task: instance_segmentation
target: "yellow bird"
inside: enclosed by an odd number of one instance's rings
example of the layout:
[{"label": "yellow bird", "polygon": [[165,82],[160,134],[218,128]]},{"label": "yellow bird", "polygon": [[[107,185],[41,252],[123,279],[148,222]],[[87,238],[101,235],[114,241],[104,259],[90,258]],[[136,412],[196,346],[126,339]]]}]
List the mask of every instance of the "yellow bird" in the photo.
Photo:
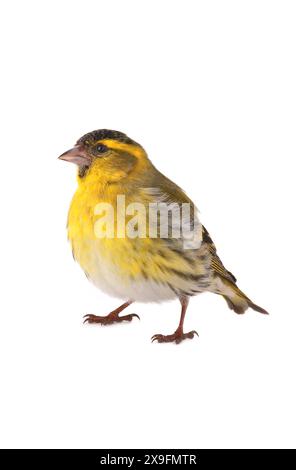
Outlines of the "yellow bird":
[{"label": "yellow bird", "polygon": [[[223,296],[230,308],[240,315],[249,307],[263,314],[269,313],[255,304],[237,287],[235,277],[225,268],[217,254],[215,245],[206,229],[199,223],[194,204],[180,188],[157,170],[149,159],[143,147],[121,132],[103,129],[88,133],[79,139],[72,149],[62,154],[59,158],[78,165],[78,187],[70,206],[68,217],[68,237],[72,247],[73,255],[84,271],[89,280],[106,293],[126,301],[107,316],[85,315],[85,322],[105,325],[123,321],[131,321],[135,314],[119,316],[121,312],[133,302],[160,302],[178,298],[181,304],[181,318],[175,333],[169,335],[157,334],[152,337],[153,341],[178,343],[187,338],[193,338],[197,331],[183,332],[183,324],[190,297],[206,291]],[[187,208],[187,219],[180,215]]]}]

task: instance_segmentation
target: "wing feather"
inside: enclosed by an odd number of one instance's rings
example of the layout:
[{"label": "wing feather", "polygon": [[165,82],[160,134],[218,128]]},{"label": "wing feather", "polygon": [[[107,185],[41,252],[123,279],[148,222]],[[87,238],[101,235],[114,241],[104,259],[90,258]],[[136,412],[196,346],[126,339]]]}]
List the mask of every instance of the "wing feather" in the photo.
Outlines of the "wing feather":
[{"label": "wing feather", "polygon": [[208,249],[212,255],[211,266],[214,272],[223,277],[235,283],[236,283],[236,279],[234,275],[229,271],[225,268],[222,262],[217,253],[216,247],[209,234],[205,227],[203,225],[203,242],[207,244],[208,245]]}]

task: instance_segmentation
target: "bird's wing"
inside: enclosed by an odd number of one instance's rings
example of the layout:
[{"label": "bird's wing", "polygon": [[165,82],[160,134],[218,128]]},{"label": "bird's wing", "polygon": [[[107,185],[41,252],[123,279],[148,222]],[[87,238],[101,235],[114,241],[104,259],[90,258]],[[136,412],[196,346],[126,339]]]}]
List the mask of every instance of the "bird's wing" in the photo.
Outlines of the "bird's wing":
[{"label": "bird's wing", "polygon": [[212,268],[214,272],[223,277],[235,283],[236,283],[236,279],[234,275],[229,271],[225,268],[221,260],[217,254],[217,252],[216,247],[209,234],[206,228],[203,225],[203,243],[207,244],[207,247],[212,256],[211,265]]},{"label": "bird's wing", "polygon": [[[198,211],[195,205],[181,188],[161,174],[161,184],[155,185],[148,187],[142,188],[142,193],[147,197],[149,202],[158,203],[165,203],[166,205],[175,204],[180,208],[180,213],[179,223],[181,224],[181,236],[179,240],[170,237],[167,242],[173,242],[178,245],[183,245],[187,250],[200,248],[202,241],[202,226],[198,219],[197,215]],[[174,220],[170,219],[169,223],[172,224],[171,228],[174,227]],[[159,181],[154,182],[159,184]]]},{"label": "bird's wing", "polygon": [[[197,221],[193,219],[197,216],[197,210],[194,204],[182,189],[163,175],[158,173],[151,187],[143,188],[144,192],[155,202],[177,203],[179,205],[185,203],[189,203],[192,209],[190,224]],[[211,256],[211,268],[214,273],[234,283],[236,282],[235,276],[225,268],[217,253],[216,247],[205,227],[199,223],[194,224],[196,225],[198,231],[197,235],[198,245],[193,250],[184,250],[184,239],[175,242],[181,252],[185,253],[189,257],[195,258],[196,254],[196,250],[204,245]]]},{"label": "bird's wing", "polygon": [[189,203],[193,205],[193,203],[187,195],[181,188],[168,178],[155,169],[155,171],[152,176],[150,176],[145,185],[144,190],[153,197],[153,199],[159,200],[161,197],[161,201],[170,202],[175,202],[179,204],[185,203]]}]

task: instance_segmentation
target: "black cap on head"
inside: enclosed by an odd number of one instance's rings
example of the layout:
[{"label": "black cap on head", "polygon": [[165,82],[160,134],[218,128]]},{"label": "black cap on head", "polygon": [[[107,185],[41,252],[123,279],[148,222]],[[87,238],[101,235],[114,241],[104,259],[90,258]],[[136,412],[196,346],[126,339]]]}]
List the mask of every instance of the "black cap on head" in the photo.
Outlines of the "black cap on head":
[{"label": "black cap on head", "polygon": [[110,139],[129,144],[137,144],[125,134],[121,132],[113,130],[103,129],[99,129],[101,130],[96,130],[88,133],[83,136],[77,141],[77,145],[82,144],[83,144],[87,141],[92,142],[94,142],[106,139]]}]

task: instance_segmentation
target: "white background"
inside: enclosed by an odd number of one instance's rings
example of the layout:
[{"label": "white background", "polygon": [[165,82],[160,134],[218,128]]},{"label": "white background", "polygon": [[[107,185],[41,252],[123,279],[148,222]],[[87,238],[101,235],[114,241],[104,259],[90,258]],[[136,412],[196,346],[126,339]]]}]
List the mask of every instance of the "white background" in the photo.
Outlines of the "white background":
[{"label": "white background", "polygon": [[[40,2],[27,0],[2,3],[0,31],[2,48],[1,71],[1,296],[0,357],[1,364],[0,447],[194,448],[231,447],[295,447],[295,327],[295,220],[296,28],[296,10],[294,1],[83,1]],[[118,300],[107,297],[93,287],[72,259],[65,228],[68,206],[76,186],[75,167],[56,159],[84,133],[99,128],[121,129],[144,146],[157,167],[184,188],[200,209],[201,219],[212,235],[224,264],[237,276],[239,286],[257,303],[271,312],[269,318],[250,310],[242,317],[234,314],[220,297],[207,293],[191,301],[185,324],[186,330],[197,329],[201,337],[179,344],[150,344],[152,333],[173,333],[179,319],[179,303],[134,305],[128,310],[139,314],[142,321],[108,327],[82,325],[83,313],[106,314],[118,305]]]}]

